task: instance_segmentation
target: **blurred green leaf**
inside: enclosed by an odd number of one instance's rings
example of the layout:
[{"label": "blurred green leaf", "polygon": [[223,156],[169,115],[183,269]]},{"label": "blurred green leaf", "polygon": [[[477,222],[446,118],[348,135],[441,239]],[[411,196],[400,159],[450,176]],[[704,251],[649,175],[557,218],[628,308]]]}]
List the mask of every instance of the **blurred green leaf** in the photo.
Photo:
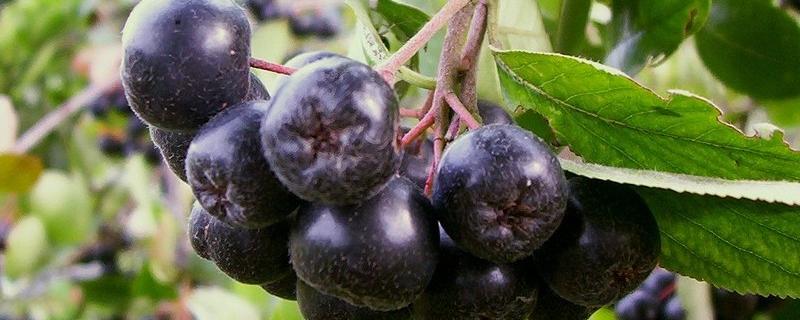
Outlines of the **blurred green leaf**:
[{"label": "blurred green leaf", "polygon": [[622,70],[631,75],[636,74],[655,59],[664,59],[677,49],[683,40],[700,30],[708,17],[711,0],[665,0],[659,1],[637,0],[617,0],[612,3],[613,16],[610,26],[609,38],[611,48],[605,60],[605,64]]},{"label": "blurred green leaf", "polygon": [[708,24],[696,35],[696,43],[699,54],[711,72],[729,87],[757,98],[787,98],[800,95],[800,25],[784,11],[774,6],[770,0],[714,0]]},{"label": "blurred green leaf", "polygon": [[38,216],[45,224],[48,236],[54,244],[63,245],[76,244],[87,238],[92,227],[92,204],[89,191],[83,183],[74,176],[70,176],[63,172],[48,170],[42,175],[29,196],[31,214]]},{"label": "blurred green leaf", "polygon": [[376,10],[389,24],[389,28],[396,33],[402,34],[406,40],[416,34],[430,18],[425,12],[415,7],[392,0],[378,0]]},{"label": "blurred green leaf", "polygon": [[125,310],[131,302],[133,298],[132,294],[132,287],[133,283],[131,278],[125,275],[117,273],[112,273],[93,280],[85,281],[79,283],[86,301],[89,304],[97,305],[99,307],[110,309],[116,311]]},{"label": "blurred green leaf", "polygon": [[575,55],[579,53],[580,46],[585,42],[585,33],[593,0],[562,0],[562,3],[554,45],[555,51],[566,54]]},{"label": "blurred green leaf", "polygon": [[26,155],[4,154],[0,154],[0,192],[11,193],[23,193],[28,191],[35,184],[43,169],[43,165],[40,159],[34,156]]},{"label": "blurred green leaf", "polygon": [[38,217],[32,216],[26,216],[17,222],[10,232],[6,241],[5,264],[5,274],[11,278],[17,278],[26,275],[31,275],[37,272],[38,268],[44,260],[48,251],[48,244],[44,224]]},{"label": "blurred green leaf", "polygon": [[785,100],[765,101],[760,102],[768,112],[770,120],[776,124],[782,126],[794,126],[792,127],[800,126],[800,97],[794,98]]},{"label": "blurred green leaf", "polygon": [[259,314],[256,308],[245,300],[227,291],[218,288],[206,287],[202,287],[194,290],[188,299],[187,304],[189,309],[196,318],[198,320],[234,319],[241,320],[255,320],[259,319]]},{"label": "blurred green leaf", "polygon": [[303,318],[299,311],[298,306],[296,302],[281,299],[277,299],[277,303],[270,316],[269,320],[303,320]]},{"label": "blurred green leaf", "polygon": [[770,140],[748,137],[734,128],[719,121],[720,112],[708,100],[680,91],[673,91],[669,97],[663,98],[615,70],[586,60],[554,54],[533,53],[517,51],[495,51],[506,98],[511,102],[538,112],[547,118],[560,142],[569,145],[570,149],[588,162],[619,167],[653,170],[729,179],[800,181],[800,152],[793,151],[784,143],[782,133],[776,133]]},{"label": "blurred green leaf", "polygon": [[176,286],[171,283],[164,283],[155,278],[149,266],[144,265],[133,280],[131,289],[134,297],[147,297],[153,301],[170,300],[176,299],[178,296],[178,292]]},{"label": "blurred green leaf", "polygon": [[662,190],[639,188],[639,192],[645,199],[656,217],[662,236],[662,255],[660,264],[665,268],[696,279],[709,282],[717,286],[743,293],[753,293],[763,295],[773,294],[783,296],[800,297],[800,261],[795,253],[800,251],[800,208],[786,205],[676,193]]},{"label": "blurred green leaf", "polygon": [[552,47],[549,37],[546,30],[536,1],[532,0],[508,1],[495,0],[490,7],[489,15],[487,35],[493,45],[506,49],[540,51],[551,51]]}]

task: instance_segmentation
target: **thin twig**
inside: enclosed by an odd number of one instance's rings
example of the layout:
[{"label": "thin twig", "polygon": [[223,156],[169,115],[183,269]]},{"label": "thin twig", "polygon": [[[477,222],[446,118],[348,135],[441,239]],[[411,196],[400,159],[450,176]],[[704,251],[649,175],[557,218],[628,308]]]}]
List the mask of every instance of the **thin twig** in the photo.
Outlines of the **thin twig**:
[{"label": "thin twig", "polygon": [[420,114],[418,109],[400,108],[399,113],[401,117],[412,118],[420,118]]},{"label": "thin twig", "polygon": [[445,95],[445,99],[448,104],[455,113],[465,122],[468,127],[472,130],[479,128],[480,124],[472,115],[466,108],[455,94],[450,92]]},{"label": "thin twig", "polygon": [[449,0],[437,14],[433,17],[410,39],[396,52],[390,57],[376,68],[381,74],[387,82],[391,84],[395,83],[395,73],[420,50],[424,47],[431,38],[443,27],[452,21],[454,16],[464,7],[473,0]]},{"label": "thin twig", "polygon": [[479,55],[482,43],[486,32],[488,7],[485,0],[479,0],[474,12],[471,25],[463,53],[461,59],[461,70],[470,70],[474,65],[476,60]]},{"label": "thin twig", "polygon": [[421,119],[419,123],[409,130],[409,132],[404,135],[401,140],[401,145],[405,146],[413,142],[418,138],[428,129],[435,123],[436,113],[434,109],[430,109],[428,113]]},{"label": "thin twig", "polygon": [[283,65],[270,62],[256,58],[251,57],[249,62],[250,66],[254,68],[272,72],[285,75],[290,75],[296,71],[296,69],[288,67]]},{"label": "thin twig", "polygon": [[29,151],[34,147],[45,137],[73,114],[92,101],[98,98],[108,91],[117,88],[121,85],[119,80],[103,85],[91,85],[89,86],[49,113],[42,118],[22,135],[17,141],[15,145],[12,149],[12,152],[21,154]]},{"label": "thin twig", "polygon": [[455,115],[451,121],[448,130],[447,134],[445,138],[448,143],[454,141],[456,137],[457,137],[461,127],[462,122],[459,116]]}]

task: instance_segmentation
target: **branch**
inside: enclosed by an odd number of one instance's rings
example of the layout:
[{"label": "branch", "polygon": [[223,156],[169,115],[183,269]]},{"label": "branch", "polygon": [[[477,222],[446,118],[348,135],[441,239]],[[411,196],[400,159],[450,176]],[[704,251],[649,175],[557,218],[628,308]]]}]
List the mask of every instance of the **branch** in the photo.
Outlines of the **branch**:
[{"label": "branch", "polygon": [[426,44],[442,27],[451,22],[453,17],[463,8],[473,0],[449,0],[439,12],[435,15],[410,39],[396,52],[376,68],[382,75],[387,82],[391,84],[395,84],[395,73],[419,51],[423,48]]},{"label": "branch", "polygon": [[51,112],[46,115],[24,133],[17,141],[15,145],[12,149],[12,152],[21,154],[29,151],[34,147],[45,137],[73,114],[79,110],[84,106],[97,99],[105,93],[122,85],[118,79],[104,85],[90,85]]},{"label": "branch", "polygon": [[482,43],[486,32],[487,22],[487,16],[488,10],[486,0],[479,0],[472,18],[472,22],[463,54],[461,60],[461,69],[466,71],[471,69],[474,65],[479,55]]},{"label": "branch", "polygon": [[251,67],[275,73],[286,75],[290,75],[296,71],[296,69],[292,68],[279,64],[273,63],[263,60],[256,58],[251,57],[249,63]]},{"label": "branch", "polygon": [[472,115],[466,108],[459,99],[454,93],[451,92],[445,95],[445,99],[448,104],[451,108],[465,123],[468,127],[472,130],[479,128],[480,124]]}]

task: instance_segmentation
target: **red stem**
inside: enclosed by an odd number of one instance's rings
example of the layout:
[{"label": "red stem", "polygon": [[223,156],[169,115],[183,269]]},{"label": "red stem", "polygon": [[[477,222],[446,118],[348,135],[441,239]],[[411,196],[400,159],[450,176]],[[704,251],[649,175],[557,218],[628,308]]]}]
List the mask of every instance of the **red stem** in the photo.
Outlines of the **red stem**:
[{"label": "red stem", "polygon": [[418,109],[400,108],[399,111],[401,117],[415,118],[419,119],[420,117],[420,113]]},{"label": "red stem", "polygon": [[465,122],[468,127],[472,130],[479,128],[480,124],[472,115],[461,102],[457,96],[452,92],[450,92],[445,95],[445,100],[450,106],[453,111]]},{"label": "red stem", "polygon": [[485,0],[480,0],[475,9],[467,39],[461,59],[461,64],[460,68],[463,70],[469,70],[474,67],[474,60],[478,57],[484,37],[487,23],[487,18],[488,8]]},{"label": "red stem", "polygon": [[250,66],[254,68],[272,72],[285,75],[290,75],[296,71],[296,69],[292,68],[279,64],[273,63],[263,60],[256,58],[251,57],[249,62]]},{"label": "red stem", "polygon": [[461,121],[459,116],[455,115],[452,119],[448,129],[448,132],[446,136],[446,140],[449,142],[454,140],[457,136],[461,126],[462,121]]},{"label": "red stem", "polygon": [[417,125],[412,128],[408,133],[404,135],[401,141],[401,145],[405,146],[411,143],[418,138],[428,129],[435,123],[435,116],[436,112],[432,108],[420,121]]}]

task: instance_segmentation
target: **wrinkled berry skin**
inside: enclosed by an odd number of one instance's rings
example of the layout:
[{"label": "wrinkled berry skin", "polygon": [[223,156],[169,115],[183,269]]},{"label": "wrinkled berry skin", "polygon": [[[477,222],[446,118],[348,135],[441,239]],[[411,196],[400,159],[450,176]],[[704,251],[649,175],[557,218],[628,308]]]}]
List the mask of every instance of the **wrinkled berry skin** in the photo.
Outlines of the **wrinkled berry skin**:
[{"label": "wrinkled berry skin", "polygon": [[280,88],[271,102],[270,109],[261,128],[265,155],[277,177],[295,194],[304,200],[339,205],[359,203],[377,193],[396,170],[399,163],[399,154],[396,139],[398,124],[398,102],[391,87],[370,67],[352,60],[340,58],[327,58],[310,64],[294,73]]},{"label": "wrinkled berry skin", "polygon": [[296,287],[296,283],[298,280],[296,275],[293,271],[277,280],[267,283],[261,285],[262,289],[263,289],[268,293],[286,300],[297,300]]},{"label": "wrinkled berry skin", "polygon": [[260,100],[269,100],[271,97],[268,91],[264,85],[258,77],[254,73],[250,73],[250,83],[248,93],[246,97],[245,96],[245,101]]},{"label": "wrinkled berry skin", "polygon": [[523,320],[533,311],[537,300],[538,284],[525,279],[525,271],[519,265],[497,264],[476,258],[458,249],[445,233],[441,233],[440,262],[431,282],[425,291],[412,305],[412,311],[415,320],[501,319],[506,320],[518,319]]},{"label": "wrinkled berry skin", "polygon": [[563,299],[549,289],[545,284],[540,284],[538,298],[536,303],[536,307],[528,320],[550,320],[554,319],[563,320],[586,320],[599,308],[588,307],[577,305]]},{"label": "wrinkled berry skin", "polygon": [[632,189],[624,185],[598,180],[578,177],[569,180],[570,198],[565,218],[555,235],[536,253],[538,270],[543,280],[560,296],[574,303],[589,306],[602,306],[617,300],[638,287],[656,267],[661,247],[659,230],[655,220],[643,199]]},{"label": "wrinkled berry skin", "polygon": [[178,132],[164,130],[151,126],[149,129],[151,138],[153,142],[160,151],[163,158],[172,172],[176,174],[179,178],[185,182],[187,181],[186,172],[186,167],[185,162],[189,147],[194,136],[194,133]]},{"label": "wrinkled berry skin", "polygon": [[557,228],[563,217],[567,196],[566,181],[558,160],[545,143],[527,131],[513,125],[489,125],[465,134],[451,144],[444,154],[436,175],[433,193],[433,204],[445,230],[461,248],[478,257],[498,263],[507,263],[516,261],[530,255],[546,241]]},{"label": "wrinkled berry skin", "polygon": [[269,227],[258,229],[248,229],[231,226],[215,218],[195,202],[190,216],[189,235],[192,246],[200,256],[213,261],[220,270],[235,280],[247,284],[263,284],[279,280],[292,272],[287,250],[289,222],[279,223]]},{"label": "wrinkled berry skin", "polygon": [[247,228],[260,228],[279,222],[287,218],[299,206],[299,200],[284,187],[272,173],[269,165],[263,155],[259,128],[268,104],[262,100],[242,103],[225,110],[215,117],[200,130],[190,145],[186,160],[186,166],[188,181],[199,203],[215,217],[227,223]]},{"label": "wrinkled berry skin", "polygon": [[231,0],[144,0],[137,5],[131,13],[123,30],[122,40],[124,53],[122,68],[122,82],[131,107],[147,124],[174,131],[194,131],[221,110],[241,101],[248,92],[249,84],[250,27],[245,12]]},{"label": "wrinkled berry skin", "polygon": [[439,238],[438,229],[427,200],[419,189],[405,178],[396,177],[378,194],[360,205],[336,207],[317,204],[302,205],[298,212],[297,221],[291,233],[290,246],[292,264],[299,278],[318,290],[358,306],[365,306],[375,310],[386,311],[399,309],[407,306],[423,291],[433,275],[437,263]]},{"label": "wrinkled berry skin", "polygon": [[368,308],[354,306],[344,301],[322,293],[301,281],[297,281],[297,296],[298,306],[302,315],[305,320],[407,320],[411,319],[409,309],[405,308],[398,310],[386,312],[375,311]]},{"label": "wrinkled berry skin", "polygon": [[479,100],[477,105],[479,113],[485,125],[492,124],[514,124],[514,121],[510,115],[501,107],[489,101]]},{"label": "wrinkled berry skin", "polygon": [[659,320],[660,304],[658,298],[647,292],[643,291],[636,291],[620,300],[615,307],[615,311],[619,320]]}]

